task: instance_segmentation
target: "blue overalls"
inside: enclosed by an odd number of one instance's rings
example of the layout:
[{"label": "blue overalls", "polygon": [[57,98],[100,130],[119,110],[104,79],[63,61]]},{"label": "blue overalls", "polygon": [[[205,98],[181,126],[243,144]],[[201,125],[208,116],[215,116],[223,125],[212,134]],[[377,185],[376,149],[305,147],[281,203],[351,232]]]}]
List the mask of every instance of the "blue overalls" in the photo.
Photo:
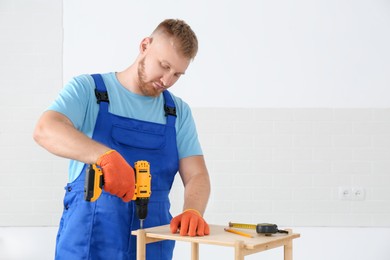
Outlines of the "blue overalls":
[{"label": "blue overalls", "polygon": [[[147,122],[115,115],[108,112],[109,101],[106,88],[100,74],[92,75],[95,81],[96,90],[99,106],[99,111],[93,135],[93,139],[119,152],[132,167],[137,160],[145,160],[149,162],[152,177],[151,194],[148,206],[148,215],[144,222],[144,228],[170,223],[172,217],[169,212],[170,202],[168,197],[179,163],[176,138],[175,122],[176,118],[174,101],[168,91],[163,92],[165,102],[166,124]],[[76,180],[65,187],[64,210],[57,237],[56,254],[56,260],[77,260],[81,259],[92,260],[131,260],[136,259],[136,237],[131,235],[131,231],[139,229],[139,220],[135,212],[135,201],[125,203],[119,198],[104,191],[96,202],[85,202],[84,197],[84,185],[86,164],[82,172]],[[170,241],[147,244],[146,250],[147,260],[167,260],[172,258],[174,242]]]}]

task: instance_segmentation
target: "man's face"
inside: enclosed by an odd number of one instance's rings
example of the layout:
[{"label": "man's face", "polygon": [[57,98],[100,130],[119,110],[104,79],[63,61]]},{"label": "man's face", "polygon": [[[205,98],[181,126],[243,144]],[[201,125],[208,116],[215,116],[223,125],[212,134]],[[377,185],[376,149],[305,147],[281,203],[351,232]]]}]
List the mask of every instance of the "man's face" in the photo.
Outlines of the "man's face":
[{"label": "man's face", "polygon": [[175,43],[171,38],[168,38],[163,35],[157,35],[152,39],[148,38],[143,41],[141,48],[145,47],[144,51],[141,55],[143,56],[138,64],[138,70],[139,88],[143,95],[150,96],[158,96],[166,89],[172,86],[185,72],[191,60],[183,56],[177,51]]}]

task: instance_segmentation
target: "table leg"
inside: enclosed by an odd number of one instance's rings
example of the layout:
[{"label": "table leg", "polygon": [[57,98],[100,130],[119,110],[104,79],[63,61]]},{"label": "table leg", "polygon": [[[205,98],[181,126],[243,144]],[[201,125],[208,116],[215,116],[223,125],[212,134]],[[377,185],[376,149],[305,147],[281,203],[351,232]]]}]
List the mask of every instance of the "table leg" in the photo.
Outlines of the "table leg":
[{"label": "table leg", "polygon": [[288,240],[290,241],[284,246],[284,260],[291,260],[293,259],[292,248],[293,248],[292,244],[292,240]]},{"label": "table leg", "polygon": [[235,246],[235,260],[244,260],[244,254],[243,250],[244,246],[244,242],[242,241],[236,241]]},{"label": "table leg", "polygon": [[191,251],[192,257],[191,255],[191,260],[199,260],[199,244],[195,242],[192,242],[191,245]]},{"label": "table leg", "polygon": [[137,231],[137,260],[145,260],[146,258],[146,234],[145,230],[141,229]]}]

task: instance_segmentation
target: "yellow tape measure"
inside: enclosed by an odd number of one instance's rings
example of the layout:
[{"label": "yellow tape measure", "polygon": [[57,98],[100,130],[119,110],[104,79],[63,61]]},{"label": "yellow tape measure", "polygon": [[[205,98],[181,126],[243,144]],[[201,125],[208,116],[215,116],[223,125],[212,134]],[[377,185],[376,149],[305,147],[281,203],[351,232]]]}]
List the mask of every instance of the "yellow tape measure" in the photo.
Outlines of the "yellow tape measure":
[{"label": "yellow tape measure", "polygon": [[229,222],[229,227],[239,228],[246,229],[252,229],[256,230],[257,225],[252,224],[248,224],[238,223]]}]

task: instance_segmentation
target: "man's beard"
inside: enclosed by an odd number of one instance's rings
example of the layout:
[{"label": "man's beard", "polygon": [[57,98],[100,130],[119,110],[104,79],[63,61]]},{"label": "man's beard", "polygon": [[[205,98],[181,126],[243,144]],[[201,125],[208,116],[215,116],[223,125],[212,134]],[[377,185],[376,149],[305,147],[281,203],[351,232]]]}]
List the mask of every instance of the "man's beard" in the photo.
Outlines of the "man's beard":
[{"label": "man's beard", "polygon": [[138,76],[139,88],[143,95],[148,96],[155,97],[159,96],[160,92],[154,87],[152,82],[146,82],[145,69],[145,58],[144,58],[139,62],[138,67]]}]

